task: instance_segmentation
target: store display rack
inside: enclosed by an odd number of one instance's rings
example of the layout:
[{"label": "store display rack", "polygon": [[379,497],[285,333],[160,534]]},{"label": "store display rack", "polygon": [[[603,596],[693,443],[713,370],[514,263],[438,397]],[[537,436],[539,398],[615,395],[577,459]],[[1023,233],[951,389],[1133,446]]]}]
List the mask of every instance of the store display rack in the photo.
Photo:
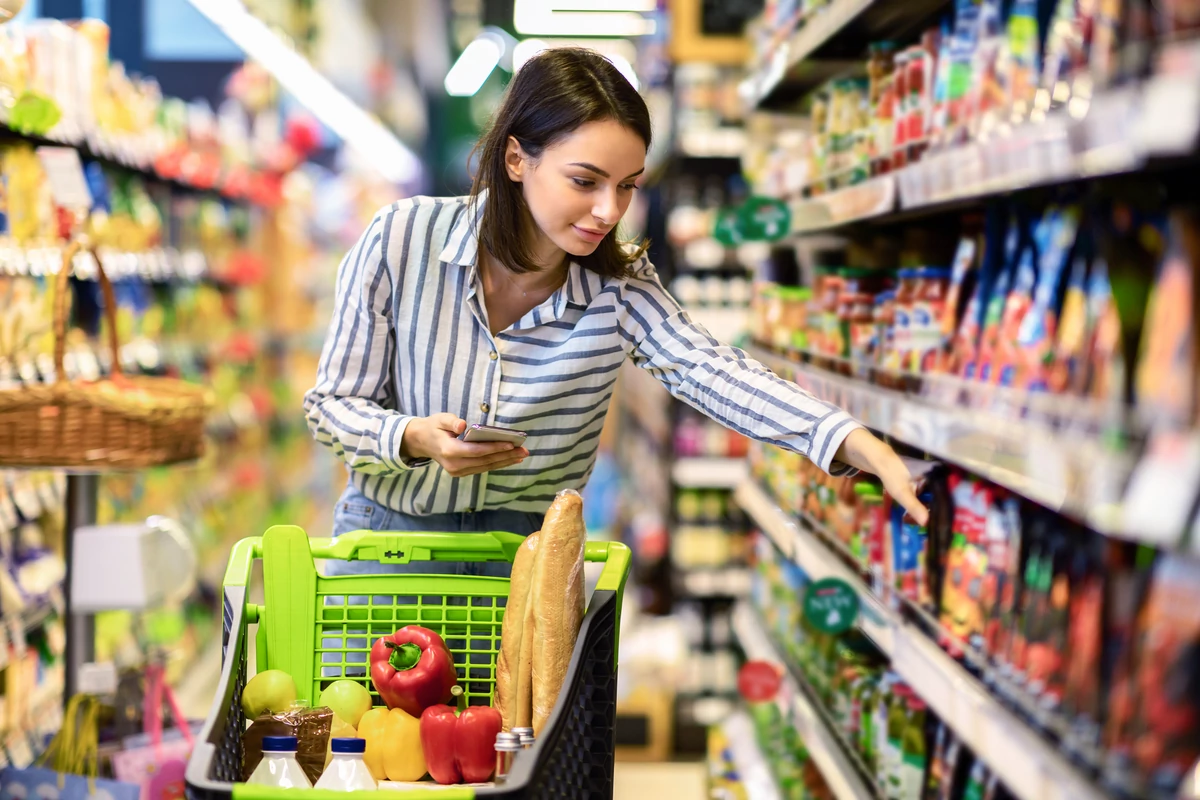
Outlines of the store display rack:
[{"label": "store display rack", "polygon": [[782,718],[792,724],[837,800],[859,800],[878,797],[874,784],[856,762],[833,729],[797,671],[790,669],[757,613],[748,602],[741,602],[735,607],[732,618],[733,629],[747,659],[775,664],[783,671],[782,682],[776,699]]},{"label": "store display rack", "polygon": [[[860,627],[891,660],[892,667],[957,735],[959,739],[1004,778],[1005,783],[1019,800],[1099,800],[1106,795],[1060,754],[1056,747],[1029,727],[962,666],[943,651],[920,627],[880,602],[828,542],[834,537],[820,535],[816,524],[784,512],[756,482],[746,481],[737,488],[737,501],[785,556],[795,561],[813,579],[836,577],[846,581],[857,593],[862,605]],[[748,608],[737,618],[739,635],[754,612]],[[1022,765],[1020,770],[1011,769],[1014,764]],[[822,763],[827,779],[831,775]]]},{"label": "store display rack", "polygon": [[826,5],[817,7],[792,30],[784,30],[768,48],[760,67],[742,82],[741,93],[752,108],[775,109],[786,106],[829,79],[852,70],[860,64],[855,59],[863,54],[862,42],[885,36],[898,39],[918,30],[949,5],[945,0],[910,0],[900,3],[877,0],[834,0]]},{"label": "store display rack", "polygon": [[927,376],[907,391],[885,388],[808,363],[793,360],[761,347],[752,347],[750,355],[808,391],[839,406],[877,432],[967,470],[1050,508],[1075,518],[1104,534],[1166,547],[1179,546],[1190,520],[1195,484],[1181,479],[1170,492],[1155,476],[1165,474],[1186,475],[1196,471],[1199,443],[1195,434],[1164,431],[1143,434],[1121,409],[1057,396],[1013,391],[943,376]]}]

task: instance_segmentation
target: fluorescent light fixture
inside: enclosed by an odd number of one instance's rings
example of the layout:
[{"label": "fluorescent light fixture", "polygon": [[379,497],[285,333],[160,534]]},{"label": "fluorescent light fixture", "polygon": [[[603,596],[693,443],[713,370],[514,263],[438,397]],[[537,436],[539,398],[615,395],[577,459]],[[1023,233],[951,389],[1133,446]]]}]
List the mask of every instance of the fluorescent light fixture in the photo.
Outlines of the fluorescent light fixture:
[{"label": "fluorescent light fixture", "polygon": [[375,118],[339,90],[306,59],[285,43],[262,22],[251,14],[240,0],[189,0],[192,4],[239,46],[247,57],[259,63],[288,92],[347,145],[355,149],[389,181],[401,183],[413,181],[421,173],[421,164],[417,156]]},{"label": "fluorescent light fixture", "polygon": [[553,0],[553,7],[556,12],[574,11],[613,12],[620,12],[651,13],[657,11],[657,0]]},{"label": "fluorescent light fixture", "polygon": [[[654,34],[656,28],[656,22],[632,11],[602,10],[580,11],[558,9],[555,0],[514,0],[514,28],[519,34],[527,36],[574,36],[629,37]],[[611,5],[620,6],[635,4],[635,0],[622,0]],[[596,2],[593,7],[606,8],[604,2]],[[574,6],[582,6],[582,2],[575,2]]]},{"label": "fluorescent light fixture", "polygon": [[485,31],[472,40],[462,52],[445,77],[444,84],[447,93],[452,96],[467,97],[475,95],[500,62],[505,50],[504,43],[497,35]]}]

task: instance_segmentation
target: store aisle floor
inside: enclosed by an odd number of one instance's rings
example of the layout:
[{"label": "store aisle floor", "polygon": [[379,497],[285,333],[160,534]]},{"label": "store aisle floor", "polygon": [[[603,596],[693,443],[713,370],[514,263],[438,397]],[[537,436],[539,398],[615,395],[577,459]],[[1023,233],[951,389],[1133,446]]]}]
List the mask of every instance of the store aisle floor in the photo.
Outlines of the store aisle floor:
[{"label": "store aisle floor", "polygon": [[614,797],[620,800],[661,800],[668,797],[672,800],[703,800],[706,796],[706,784],[705,765],[701,763],[617,763],[615,771]]}]

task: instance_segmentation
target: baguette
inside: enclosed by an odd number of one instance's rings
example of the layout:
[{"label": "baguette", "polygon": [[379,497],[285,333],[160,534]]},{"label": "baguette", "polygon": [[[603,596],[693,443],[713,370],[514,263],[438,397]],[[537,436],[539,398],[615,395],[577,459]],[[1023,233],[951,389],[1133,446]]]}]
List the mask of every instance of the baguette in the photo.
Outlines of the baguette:
[{"label": "baguette", "polygon": [[558,494],[545,518],[534,562],[531,599],[535,636],[532,655],[532,721],[535,735],[539,735],[553,710],[566,676],[584,613],[584,593],[583,560],[586,532],[582,514],[582,497],[572,489]]},{"label": "baguette", "polygon": [[535,554],[539,539],[538,532],[528,536],[518,549],[511,574],[509,596],[505,609],[501,633],[501,649],[497,659],[494,706],[501,712],[504,731],[529,723],[519,721],[530,718],[530,665],[527,657],[523,668],[521,663],[524,653],[532,651],[533,629],[528,623],[529,618],[531,584]]}]

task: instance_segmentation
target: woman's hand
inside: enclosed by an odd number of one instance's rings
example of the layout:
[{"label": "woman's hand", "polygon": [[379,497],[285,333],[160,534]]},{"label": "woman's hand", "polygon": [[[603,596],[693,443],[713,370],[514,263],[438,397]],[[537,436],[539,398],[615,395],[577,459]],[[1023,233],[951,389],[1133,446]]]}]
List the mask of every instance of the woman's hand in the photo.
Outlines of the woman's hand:
[{"label": "woman's hand", "polygon": [[929,511],[919,500],[915,491],[915,482],[908,467],[892,448],[865,429],[859,428],[851,432],[845,439],[834,456],[836,460],[877,476],[888,494],[905,509],[916,522],[923,526],[928,523]]},{"label": "woman's hand", "polygon": [[442,413],[427,417],[412,419],[405,429],[401,444],[401,457],[407,460],[430,458],[440,464],[451,477],[458,478],[495,470],[521,463],[530,453],[524,448],[515,448],[512,444],[501,442],[477,443],[466,443],[457,438],[468,427],[466,422],[449,413]]}]

